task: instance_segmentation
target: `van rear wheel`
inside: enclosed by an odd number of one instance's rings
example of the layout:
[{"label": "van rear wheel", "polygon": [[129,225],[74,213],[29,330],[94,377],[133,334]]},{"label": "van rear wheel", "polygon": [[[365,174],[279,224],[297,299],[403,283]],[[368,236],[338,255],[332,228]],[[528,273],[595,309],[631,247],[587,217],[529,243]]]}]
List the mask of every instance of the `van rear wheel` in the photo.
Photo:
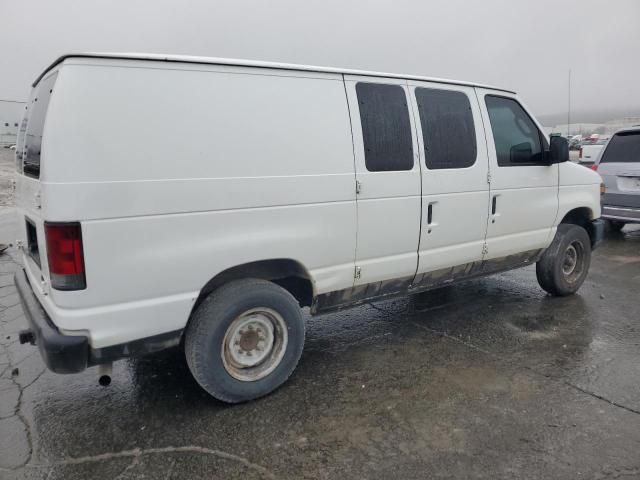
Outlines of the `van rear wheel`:
[{"label": "van rear wheel", "polygon": [[286,381],[296,367],[303,349],[305,333],[304,322],[299,304],[288,291],[270,282],[256,279],[246,279],[231,282],[212,292],[197,308],[193,314],[185,333],[185,352],[188,365],[197,382],[210,394],[221,401],[232,403],[248,401],[270,393]]},{"label": "van rear wheel", "polygon": [[591,255],[591,243],[587,231],[581,226],[570,224],[559,224],[555,237],[552,243],[536,264],[536,274],[539,285],[550,294],[557,296],[565,296],[575,293],[585,280],[590,265]]}]

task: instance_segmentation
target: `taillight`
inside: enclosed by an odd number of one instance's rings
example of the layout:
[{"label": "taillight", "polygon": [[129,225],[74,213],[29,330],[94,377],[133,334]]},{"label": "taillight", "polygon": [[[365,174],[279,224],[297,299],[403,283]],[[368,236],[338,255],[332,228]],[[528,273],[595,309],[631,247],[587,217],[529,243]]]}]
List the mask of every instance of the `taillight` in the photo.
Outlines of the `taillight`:
[{"label": "taillight", "polygon": [[583,149],[581,146],[579,149],[579,159],[582,159],[583,155]]},{"label": "taillight", "polygon": [[52,287],[58,290],[80,290],[86,288],[81,227],[80,223],[51,223],[45,222],[45,233],[48,261]]},{"label": "taillight", "polygon": [[594,164],[590,167],[593,171],[597,171],[598,170],[598,166],[597,164]]}]

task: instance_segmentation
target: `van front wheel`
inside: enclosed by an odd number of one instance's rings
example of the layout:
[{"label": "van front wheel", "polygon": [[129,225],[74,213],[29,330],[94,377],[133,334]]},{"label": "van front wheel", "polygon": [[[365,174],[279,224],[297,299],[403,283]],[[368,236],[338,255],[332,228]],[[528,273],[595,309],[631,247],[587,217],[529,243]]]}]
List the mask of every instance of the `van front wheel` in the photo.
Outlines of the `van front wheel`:
[{"label": "van front wheel", "polygon": [[305,333],[305,327],[299,304],[288,291],[270,282],[256,279],[247,279],[230,282],[211,293],[195,310],[185,333],[185,352],[188,365],[197,382],[209,393],[217,399],[230,403],[244,402],[266,395],[284,383],[295,369],[303,349]]},{"label": "van front wheel", "polygon": [[571,224],[559,224],[555,237],[552,243],[536,264],[536,274],[539,285],[550,294],[557,296],[565,296],[575,293],[585,280],[590,265],[591,255],[591,242],[588,234],[583,227]]}]

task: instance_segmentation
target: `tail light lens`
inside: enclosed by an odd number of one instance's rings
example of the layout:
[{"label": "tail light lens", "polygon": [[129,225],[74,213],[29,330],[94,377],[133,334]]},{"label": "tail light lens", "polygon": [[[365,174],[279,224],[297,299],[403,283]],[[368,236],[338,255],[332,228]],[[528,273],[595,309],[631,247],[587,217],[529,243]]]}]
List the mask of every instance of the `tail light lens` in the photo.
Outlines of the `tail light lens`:
[{"label": "tail light lens", "polygon": [[594,164],[590,167],[593,171],[597,171],[598,170],[598,166],[597,164]]},{"label": "tail light lens", "polygon": [[583,149],[581,146],[579,149],[579,159],[582,159],[583,155]]},{"label": "tail light lens", "polygon": [[606,193],[606,187],[604,183],[601,183],[600,186],[600,194],[603,195]]},{"label": "tail light lens", "polygon": [[77,223],[45,223],[45,232],[48,261],[52,287],[58,290],[81,290],[86,288],[81,225]]}]

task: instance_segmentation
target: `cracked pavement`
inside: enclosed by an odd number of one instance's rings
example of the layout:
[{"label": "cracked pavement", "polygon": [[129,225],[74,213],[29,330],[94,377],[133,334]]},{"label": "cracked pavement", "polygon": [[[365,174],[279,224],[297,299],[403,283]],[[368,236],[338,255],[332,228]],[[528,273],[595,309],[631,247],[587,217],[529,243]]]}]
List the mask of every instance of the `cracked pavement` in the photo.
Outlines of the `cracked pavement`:
[{"label": "cracked pavement", "polygon": [[19,345],[17,335],[26,324],[11,277],[20,264],[15,248],[0,256],[0,479],[134,479],[138,478],[285,479],[314,478],[326,479],[451,478],[640,478],[640,262],[640,227],[626,228],[624,234],[610,236],[594,256],[591,272],[578,296],[550,298],[537,286],[533,267],[411,297],[399,298],[308,319],[307,345],[300,363],[289,382],[267,398],[231,407],[208,397],[193,380],[179,349],[114,364],[112,386],[98,387],[96,368],[77,375],[58,376],[46,370],[35,347]]}]

